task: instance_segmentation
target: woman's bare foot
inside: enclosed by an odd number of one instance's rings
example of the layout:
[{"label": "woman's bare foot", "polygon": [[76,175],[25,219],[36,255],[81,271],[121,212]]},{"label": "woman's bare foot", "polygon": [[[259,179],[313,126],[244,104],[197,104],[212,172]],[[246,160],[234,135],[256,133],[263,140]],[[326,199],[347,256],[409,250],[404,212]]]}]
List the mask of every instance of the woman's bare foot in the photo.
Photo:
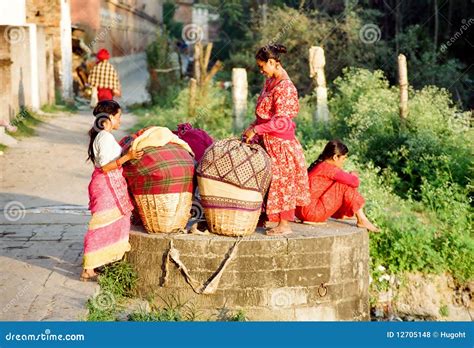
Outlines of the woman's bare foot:
[{"label": "woman's bare foot", "polygon": [[95,269],[83,269],[82,273],[80,277],[80,280],[85,281],[96,281],[98,277],[98,274],[93,270]]},{"label": "woman's bare foot", "polygon": [[357,222],[357,226],[361,228],[366,228],[368,231],[376,233],[380,232],[380,229],[378,228],[369,221],[367,220],[368,221],[361,222]]},{"label": "woman's bare foot", "polygon": [[369,221],[362,209],[360,209],[360,210],[356,212],[357,224],[358,227],[362,228],[366,228],[368,231],[376,233],[380,232],[380,229],[378,228]]},{"label": "woman's bare foot", "polygon": [[266,232],[266,235],[270,236],[274,236],[291,234],[293,232],[292,231],[289,225],[288,221],[282,220],[277,226],[271,229]]}]

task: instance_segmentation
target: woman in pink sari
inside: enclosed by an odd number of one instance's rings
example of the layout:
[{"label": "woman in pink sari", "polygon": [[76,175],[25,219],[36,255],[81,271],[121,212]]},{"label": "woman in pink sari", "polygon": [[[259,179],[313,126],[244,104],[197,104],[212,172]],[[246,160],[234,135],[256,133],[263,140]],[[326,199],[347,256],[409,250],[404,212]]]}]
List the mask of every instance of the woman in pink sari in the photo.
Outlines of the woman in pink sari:
[{"label": "woman in pink sari", "polygon": [[98,103],[93,112],[96,118],[93,127],[89,130],[90,142],[88,152],[89,158],[94,164],[95,168],[89,186],[89,208],[92,214],[84,241],[84,250],[83,271],[81,275],[81,281],[93,281],[97,279],[96,268],[121,259],[125,253],[130,250],[129,237],[131,212],[133,207],[128,194],[127,185],[122,173],[122,165],[132,159],[141,159],[143,151],[135,152],[130,150],[126,155],[121,156],[121,149],[111,132],[120,128],[121,109],[119,104],[112,100],[105,100]]}]

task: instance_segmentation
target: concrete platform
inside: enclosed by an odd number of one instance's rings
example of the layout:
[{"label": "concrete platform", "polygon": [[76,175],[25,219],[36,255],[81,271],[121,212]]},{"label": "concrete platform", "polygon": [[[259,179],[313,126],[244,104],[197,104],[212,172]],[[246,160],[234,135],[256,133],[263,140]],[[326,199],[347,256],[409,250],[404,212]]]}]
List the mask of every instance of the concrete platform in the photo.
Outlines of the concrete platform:
[{"label": "concrete platform", "polygon": [[[369,320],[368,286],[369,282],[368,266],[369,258],[368,234],[365,230],[357,228],[353,222],[330,221],[322,225],[292,224],[294,234],[269,238],[260,230],[249,236],[241,238],[212,235],[178,234],[148,234],[139,229],[132,230],[130,237],[132,250],[127,257],[139,273],[138,291],[141,296],[154,299],[159,306],[173,301],[189,305],[202,315],[202,320],[223,318],[225,313],[233,313],[242,309],[250,320],[328,321],[339,320]],[[177,254],[182,267],[168,255],[171,245]],[[199,293],[210,284],[217,286],[211,294]],[[182,270],[183,266],[187,269],[188,281]],[[228,260],[227,264],[218,277],[219,270]],[[233,256],[228,259],[235,245]]]}]

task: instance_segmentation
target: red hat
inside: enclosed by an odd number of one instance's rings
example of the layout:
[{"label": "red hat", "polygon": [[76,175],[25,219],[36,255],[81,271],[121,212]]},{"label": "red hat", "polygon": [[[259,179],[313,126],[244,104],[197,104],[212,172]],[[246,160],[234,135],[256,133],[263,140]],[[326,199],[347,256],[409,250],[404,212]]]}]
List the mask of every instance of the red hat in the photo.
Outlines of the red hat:
[{"label": "red hat", "polygon": [[99,61],[108,60],[110,58],[110,54],[109,54],[108,50],[104,49],[100,49],[97,54],[97,58]]}]

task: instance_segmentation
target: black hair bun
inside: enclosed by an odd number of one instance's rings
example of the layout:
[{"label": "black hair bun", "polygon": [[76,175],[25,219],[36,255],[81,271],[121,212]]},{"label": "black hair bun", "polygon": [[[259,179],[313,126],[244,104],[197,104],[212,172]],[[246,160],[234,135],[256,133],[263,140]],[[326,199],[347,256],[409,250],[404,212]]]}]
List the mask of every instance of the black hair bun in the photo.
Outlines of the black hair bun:
[{"label": "black hair bun", "polygon": [[274,44],[269,47],[274,51],[274,52],[279,54],[284,53],[282,54],[287,53],[287,49],[284,45],[278,44]]}]

